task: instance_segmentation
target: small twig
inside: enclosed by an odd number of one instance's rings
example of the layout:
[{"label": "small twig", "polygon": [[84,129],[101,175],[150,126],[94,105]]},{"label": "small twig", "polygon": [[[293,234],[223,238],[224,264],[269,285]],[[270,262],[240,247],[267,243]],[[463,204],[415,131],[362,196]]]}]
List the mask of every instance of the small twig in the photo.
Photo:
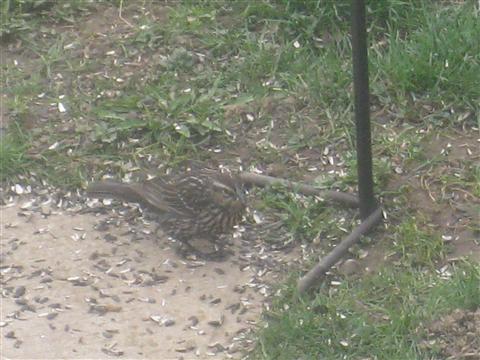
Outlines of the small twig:
[{"label": "small twig", "polygon": [[434,157],[436,158],[431,159],[411,170],[409,174],[405,176],[402,180],[402,183],[404,183],[412,177],[416,175],[418,171],[422,170],[433,163],[438,160],[438,157]]},{"label": "small twig", "polygon": [[297,286],[300,293],[302,293],[309,289],[313,284],[320,281],[323,276],[348,250],[352,245],[359,241],[359,239],[381,220],[382,212],[381,208],[377,208],[374,212],[367,217],[358,227],[353,230],[351,234],[340,243],[312,269],[303,277],[298,282]]},{"label": "small twig", "polygon": [[121,0],[119,6],[119,15],[118,13],[119,18],[123,21],[129,26],[133,28],[134,26],[124,18],[122,17],[123,1],[124,0]]},{"label": "small twig", "polygon": [[326,200],[330,200],[337,201],[351,207],[359,207],[359,201],[357,197],[346,193],[324,190],[319,189],[313,186],[274,177],[252,173],[245,173],[240,174],[241,180],[247,184],[259,186],[263,187],[278,184],[299,192],[305,195],[315,195],[325,199]]}]

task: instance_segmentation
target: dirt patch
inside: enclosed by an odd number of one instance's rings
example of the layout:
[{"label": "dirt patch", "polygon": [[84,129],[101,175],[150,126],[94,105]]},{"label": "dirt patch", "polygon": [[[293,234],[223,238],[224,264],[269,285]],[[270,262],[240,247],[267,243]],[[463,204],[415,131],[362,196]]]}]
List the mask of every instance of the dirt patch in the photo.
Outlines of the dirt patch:
[{"label": "dirt patch", "polygon": [[29,199],[15,198],[1,209],[2,252],[0,265],[3,294],[0,320],[3,356],[10,359],[32,358],[105,358],[109,356],[121,358],[167,359],[186,358],[237,358],[253,344],[248,334],[255,328],[270,290],[267,279],[278,281],[283,263],[288,262],[288,256],[279,251],[266,253],[259,244],[236,238],[232,249],[236,253],[224,262],[189,261],[178,256],[171,241],[154,235],[149,224],[139,224],[138,228],[132,227],[123,217],[79,213]]},{"label": "dirt patch", "polygon": [[[463,134],[452,133],[432,136],[423,144],[426,161],[422,164],[412,164],[410,169],[389,183],[389,189],[398,189],[403,186],[408,185],[405,193],[407,205],[411,211],[426,219],[437,231],[451,247],[452,250],[447,260],[464,256],[469,256],[476,260],[480,261],[480,234],[478,234],[478,211],[480,207],[480,200],[469,187],[473,185],[475,180],[470,178],[473,167],[480,158],[477,139],[473,136]],[[451,179],[459,179],[457,182]]]},{"label": "dirt patch", "polygon": [[443,318],[432,323],[427,330],[427,338],[422,344],[422,348],[436,351],[441,359],[480,359],[480,309],[473,311],[460,310],[458,309],[452,313],[447,315]]}]

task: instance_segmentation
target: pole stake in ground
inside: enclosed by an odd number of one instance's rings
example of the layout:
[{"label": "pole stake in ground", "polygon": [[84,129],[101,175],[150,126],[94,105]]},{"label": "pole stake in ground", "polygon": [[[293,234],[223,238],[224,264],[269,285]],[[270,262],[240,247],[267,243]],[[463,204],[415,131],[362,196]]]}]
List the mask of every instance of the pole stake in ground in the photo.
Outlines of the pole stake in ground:
[{"label": "pole stake in ground", "polygon": [[369,110],[369,88],[367,42],[365,11],[365,5],[364,0],[352,0],[352,45],[353,67],[355,114],[356,134],[357,166],[359,196],[360,216],[363,221],[353,232],[338,245],[298,282],[298,289],[301,294],[321,280],[325,274],[347,251],[355,243],[374,226],[381,220],[381,208],[377,208],[373,190],[373,179],[370,123]]}]

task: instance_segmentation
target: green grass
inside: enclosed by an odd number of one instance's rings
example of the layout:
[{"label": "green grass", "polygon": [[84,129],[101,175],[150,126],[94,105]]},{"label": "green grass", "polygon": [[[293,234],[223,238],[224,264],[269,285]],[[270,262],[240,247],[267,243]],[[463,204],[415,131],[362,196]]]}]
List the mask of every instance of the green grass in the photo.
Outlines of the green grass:
[{"label": "green grass", "polygon": [[477,12],[472,2],[462,7],[438,9],[430,16],[424,15],[425,20],[418,28],[404,37],[398,32],[394,32],[389,35],[387,51],[379,56],[371,58],[382,77],[388,80],[391,91],[402,97],[409,93],[413,93],[418,97],[429,101],[450,103],[455,105],[474,106],[472,101],[480,99],[480,90],[478,86],[480,75],[477,70],[480,64],[480,45],[477,40],[480,32],[480,25]]},{"label": "green grass", "polygon": [[11,179],[20,172],[25,171],[31,163],[25,153],[29,146],[28,137],[18,129],[16,132],[10,131],[10,133],[6,135],[0,135],[0,181],[3,182]]},{"label": "green grass", "polygon": [[[349,38],[349,5],[341,2],[319,1],[285,1],[247,2],[181,2],[168,9],[168,21],[159,22],[147,16],[141,18],[129,37],[112,37],[100,48],[100,52],[115,51],[118,63],[134,62],[140,53],[149,61],[118,83],[114,78],[126,75],[118,68],[112,68],[109,78],[97,77],[85,86],[83,76],[109,68],[114,57],[79,58],[75,49],[83,47],[71,33],[44,28],[39,36],[18,30],[9,34],[28,44],[35,60],[30,65],[43,79],[39,89],[35,79],[22,81],[28,89],[37,88],[36,93],[47,92],[45,100],[56,101],[58,96],[68,94],[68,113],[78,124],[78,131],[91,140],[73,151],[78,158],[101,152],[112,157],[153,156],[158,163],[174,165],[189,157],[210,158],[206,150],[219,147],[234,148],[243,135],[232,136],[232,128],[244,121],[237,116],[227,116],[224,108],[249,98],[245,106],[255,113],[255,103],[280,95],[293,98],[300,113],[290,110],[279,115],[266,110],[256,113],[255,125],[265,127],[274,119],[286,125],[280,139],[288,139],[282,151],[290,156],[296,152],[347,138],[349,149],[353,147],[353,124],[351,120],[351,48]],[[388,108],[395,120],[418,122],[419,114],[437,122],[451,122],[451,110],[475,110],[478,106],[476,81],[479,66],[476,36],[478,25],[471,5],[451,6],[444,10],[430,1],[406,1],[391,0],[383,2],[371,1],[368,6],[369,27],[372,46],[370,52],[373,101],[378,108]],[[68,22],[69,15],[91,17],[89,2],[75,2],[37,9],[26,1],[11,2],[8,10],[13,20],[46,22],[46,13],[56,23]],[[407,160],[416,157],[411,151],[419,137],[414,126],[400,134],[404,140],[397,140],[393,149],[391,141],[376,143],[376,154],[390,157],[400,155]],[[81,161],[74,169],[55,168],[78,178],[67,182],[76,185],[86,176],[87,167]],[[256,154],[259,162],[279,159],[280,153],[265,148]],[[387,180],[390,163],[378,160],[377,167],[381,184]],[[10,93],[28,108],[31,96],[14,87]],[[350,164],[351,174],[355,174],[352,150],[346,150],[346,159]],[[278,130],[269,129],[266,140],[278,139]],[[434,109],[427,113],[418,107],[424,103]],[[150,57],[156,51],[163,57],[153,61]],[[251,131],[252,141],[258,141],[260,136]],[[114,96],[101,96],[103,88]],[[382,128],[382,136],[397,137],[395,133],[386,134]],[[15,82],[14,70],[6,74]],[[133,3],[121,2],[124,10]],[[60,82],[56,77],[59,73],[66,79]],[[405,141],[413,143],[411,148],[403,146]],[[317,128],[315,132],[307,131],[308,126]],[[127,142],[129,138],[138,139],[136,143]],[[437,50],[439,44],[450,44]],[[68,158],[60,161],[68,166]],[[411,106],[413,93],[416,105]]]},{"label": "green grass", "polygon": [[[277,215],[279,219],[288,231],[295,236],[297,240],[309,242],[317,238],[325,238],[340,237],[345,233],[346,229],[340,227],[344,226],[349,227],[351,223],[339,225],[337,218],[340,212],[338,209],[334,209],[324,202],[311,197],[305,197],[294,194],[282,188],[276,188],[275,191],[268,189],[257,194],[262,200],[258,207],[259,210],[270,211],[274,211]],[[282,241],[282,239],[266,239],[271,242]]]},{"label": "green grass", "polygon": [[0,5],[1,14],[0,29],[0,40],[4,40],[9,41],[21,34],[27,34],[40,26],[46,21],[66,22],[73,23],[78,13],[85,12],[91,7],[91,3],[87,0],[73,0],[66,2],[59,2],[47,0],[4,0]]},{"label": "green grass", "polygon": [[422,349],[419,345],[424,337],[423,325],[457,308],[476,309],[480,306],[480,267],[465,262],[456,267],[451,278],[445,279],[436,274],[411,269],[387,268],[375,275],[366,276],[360,280],[344,281],[337,288],[324,287],[311,297],[301,298],[293,291],[293,284],[287,284],[278,292],[271,311],[267,313],[268,327],[259,331],[259,344],[250,358],[257,359],[357,359],[362,358],[385,359],[418,359],[435,358],[433,351]]},{"label": "green grass", "polygon": [[441,235],[431,230],[420,230],[417,224],[424,224],[425,220],[417,219],[413,217],[398,225],[393,245],[393,250],[397,252],[401,258],[401,262],[404,266],[413,268],[418,267],[434,267],[438,260],[442,260],[446,253],[445,243],[442,241]]}]

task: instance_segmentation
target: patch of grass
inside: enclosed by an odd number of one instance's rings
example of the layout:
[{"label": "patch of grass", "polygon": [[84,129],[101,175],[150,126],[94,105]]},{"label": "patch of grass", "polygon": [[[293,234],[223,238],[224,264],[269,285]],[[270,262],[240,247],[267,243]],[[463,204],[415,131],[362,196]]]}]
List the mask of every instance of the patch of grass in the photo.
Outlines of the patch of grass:
[{"label": "patch of grass", "polygon": [[[231,129],[244,121],[239,117],[228,117],[224,108],[244,98],[261,99],[282,94],[295,98],[302,111],[283,112],[279,123],[285,123],[293,118],[298,125],[272,131],[271,142],[280,139],[286,143],[275,155],[272,149],[261,149],[257,154],[259,161],[270,161],[347,137],[349,144],[353,145],[351,110],[351,50],[349,36],[349,4],[336,2],[292,0],[249,2],[183,2],[169,8],[168,21],[160,22],[145,16],[129,37],[112,39],[100,51],[115,50],[115,61],[120,63],[135,62],[140,53],[149,61],[153,52],[157,56],[154,62],[138,68],[119,84],[115,79],[124,77],[120,67],[112,67],[108,78],[95,78],[92,92],[82,94],[84,74],[99,73],[110,67],[109,58],[74,60],[70,46],[73,40],[68,34],[52,32],[38,46],[34,40],[27,41],[39,58],[40,71],[50,82],[48,96],[56,97],[65,94],[64,84],[54,77],[60,73],[69,85],[69,115],[83,119],[85,135],[93,141],[77,151],[94,153],[95,149],[115,153],[126,159],[132,152],[153,151],[159,162],[176,163],[175,157],[201,156],[204,151],[216,147],[236,147]],[[468,54],[468,47],[474,48],[475,22],[470,7],[451,7],[455,12],[454,20],[448,18],[448,10],[435,12],[436,2],[388,0],[384,2],[368,1],[368,12],[372,44],[371,59],[371,75],[376,103],[400,119],[419,114],[410,104],[410,93],[421,94],[426,83],[412,83],[410,87],[404,86],[409,81],[400,69],[415,69],[425,58],[417,56],[417,50],[424,54],[434,53],[433,44],[443,42],[452,44],[464,38],[465,46],[460,49],[454,46],[447,46],[452,65],[441,74],[449,84],[460,83],[460,77],[474,79],[473,73],[478,67],[476,56],[466,58],[466,63],[458,60]],[[420,137],[411,130],[400,141],[376,143],[376,155],[406,159],[413,157],[414,145],[405,147],[405,143],[418,141]],[[255,132],[279,116],[267,111],[256,115],[254,130],[248,135],[258,142],[261,134]],[[429,30],[447,28],[452,21],[458,27],[463,16],[469,17],[464,30],[455,34],[439,31],[434,34]],[[307,119],[317,124],[317,136],[297,134]],[[403,164],[389,163],[381,159],[378,163],[380,186],[388,175],[387,168]],[[49,12],[59,14],[57,7],[81,10],[88,3],[80,1],[52,7]],[[428,116],[446,117],[443,107],[434,109]],[[128,2],[113,2],[124,9],[134,5]],[[469,86],[465,98],[475,96],[475,90]],[[18,93],[18,98],[28,105],[28,98]],[[103,96],[104,90],[119,95]],[[95,123],[88,134],[88,122]],[[137,139],[138,143],[128,142],[129,138]],[[430,69],[431,75],[439,69]]]},{"label": "patch of grass", "polygon": [[459,308],[474,311],[480,307],[480,268],[477,262],[464,262],[453,272],[452,279],[448,282],[441,282],[438,286],[434,287],[432,294],[433,295],[429,302],[429,309],[434,311],[436,306],[440,304],[440,311],[443,312],[448,309]]},{"label": "patch of grass", "polygon": [[448,201],[449,194],[456,192],[459,192],[467,196],[473,200],[480,197],[478,192],[479,170],[479,165],[475,160],[467,158],[459,162],[457,166],[451,167],[453,171],[441,173],[436,177],[436,184],[441,190],[442,195],[439,200]]},{"label": "patch of grass", "polygon": [[434,13],[424,14],[424,21],[420,23],[418,28],[407,35],[398,32],[392,32],[388,38],[388,46],[384,52],[372,57],[372,61],[381,73],[381,77],[389,82],[389,92],[401,98],[413,93],[417,97],[430,101],[448,103],[458,108],[463,107],[478,107],[472,100],[480,98],[480,91],[478,85],[480,78],[478,71],[480,64],[480,46],[477,40],[480,32],[480,24],[478,20],[478,13],[473,2],[468,2],[460,6],[437,7]]},{"label": "patch of grass", "polygon": [[31,29],[31,24],[27,20],[31,15],[32,13],[39,12],[51,5],[46,1],[22,0],[4,0],[0,6],[1,11],[0,32],[0,39],[4,40],[10,37],[14,34]]},{"label": "patch of grass", "polygon": [[472,166],[470,174],[472,180],[472,191],[474,195],[475,196],[479,198],[480,198],[480,164],[476,164]]},{"label": "patch of grass", "polygon": [[[350,3],[345,1],[341,2],[317,0],[272,0],[252,2],[245,6],[244,14],[248,20],[250,27],[257,28],[265,23],[274,22],[279,24],[281,36],[290,41],[297,40],[313,48],[321,49],[326,38],[335,34],[348,31],[350,27],[351,12]],[[414,26],[419,19],[422,9],[427,5],[432,3],[431,1],[399,0],[378,1],[372,0],[367,2],[367,14],[370,33],[375,37],[380,36],[389,28],[402,29],[409,29],[410,26]]]},{"label": "patch of grass", "polygon": [[[292,234],[294,234],[296,239],[310,243],[315,240],[320,239],[324,240],[343,236],[350,224],[345,222],[345,218],[340,219],[339,212],[343,214],[340,210],[334,209],[325,202],[311,197],[307,197],[293,193],[281,187],[275,187],[274,191],[267,189],[261,193],[262,201],[258,206],[259,209],[268,209],[273,211],[279,218],[284,226]],[[280,239],[267,239],[273,241]]]},{"label": "patch of grass", "polygon": [[423,222],[413,217],[398,226],[395,236],[393,249],[401,256],[401,262],[404,266],[411,267],[432,267],[445,256],[446,250],[444,242],[439,234],[433,231],[423,230],[419,229],[419,224]]},{"label": "patch of grass", "polygon": [[25,121],[27,122],[32,113],[32,109],[31,104],[35,96],[41,93],[43,82],[42,77],[37,73],[30,73],[28,69],[21,69],[11,64],[2,64],[0,79],[5,86],[4,90],[7,96],[2,105],[5,109],[10,111],[10,117],[17,117],[21,121],[21,125],[25,127]]},{"label": "patch of grass", "polygon": [[85,12],[92,4],[87,0],[73,0],[60,2],[47,0],[4,0],[0,5],[1,14],[0,25],[0,40],[11,40],[17,36],[22,36],[27,34],[35,29],[46,20],[50,21],[54,20],[60,22],[68,22],[73,23],[76,15],[80,12]]},{"label": "patch of grass", "polygon": [[26,156],[26,152],[29,144],[29,138],[15,125],[15,130],[11,130],[6,134],[0,134],[0,181],[2,182],[24,172],[28,167],[31,162]]},{"label": "patch of grass", "polygon": [[[393,170],[393,166],[389,158],[384,157],[379,159],[374,158],[372,163],[373,168],[374,186],[381,191],[388,182],[391,177]],[[352,151],[346,154],[347,171],[345,176],[340,179],[332,180],[325,184],[330,184],[339,188],[345,190],[350,186],[356,186],[358,182],[357,164],[357,160],[355,155]]]},{"label": "patch of grass", "polygon": [[476,310],[480,305],[480,269],[477,264],[465,263],[454,268],[452,277],[445,279],[438,275],[410,269],[389,268],[360,280],[345,281],[337,288],[324,287],[311,298],[297,298],[293,282],[283,286],[278,292],[271,311],[267,313],[268,326],[259,332],[259,344],[251,355],[251,359],[305,359],[320,358],[325,359],[356,358],[424,359],[436,355],[419,346],[424,336],[423,327],[428,322],[459,307]]}]

